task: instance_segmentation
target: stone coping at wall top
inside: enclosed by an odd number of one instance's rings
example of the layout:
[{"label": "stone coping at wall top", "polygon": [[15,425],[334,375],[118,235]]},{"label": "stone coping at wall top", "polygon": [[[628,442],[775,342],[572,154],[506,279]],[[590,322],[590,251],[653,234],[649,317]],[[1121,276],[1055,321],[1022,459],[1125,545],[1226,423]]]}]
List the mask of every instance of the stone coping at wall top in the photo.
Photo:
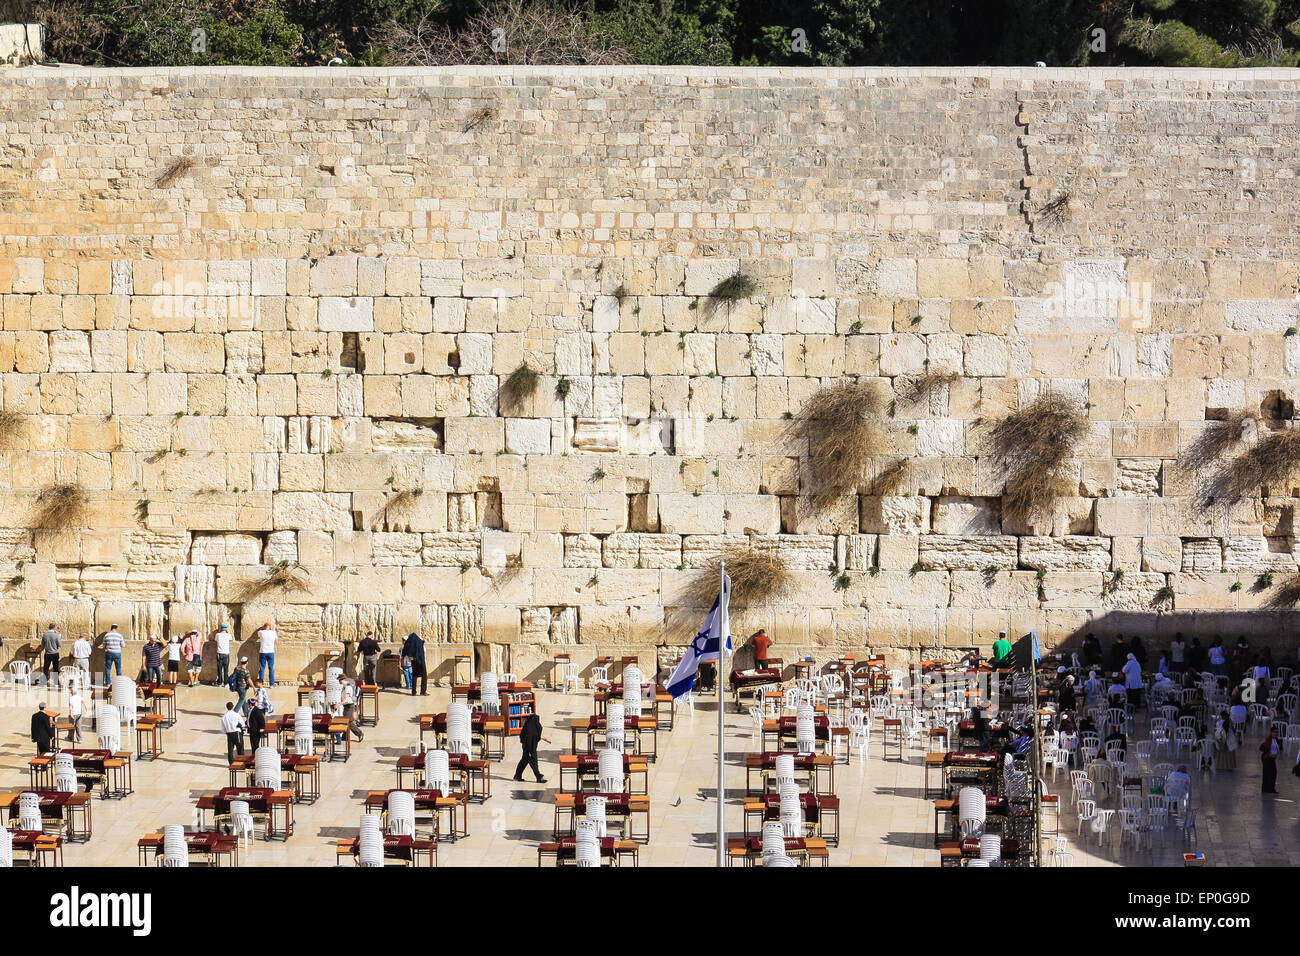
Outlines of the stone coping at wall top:
[{"label": "stone coping at wall top", "polygon": [[105,68],[63,64],[56,66],[9,67],[4,72],[7,81],[94,77],[122,81],[155,77],[171,80],[252,77],[345,81],[361,83],[377,80],[446,79],[495,77],[503,80],[566,77],[585,80],[654,77],[668,84],[688,85],[706,81],[808,80],[812,81],[922,79],[999,79],[1034,85],[1043,82],[1078,84],[1112,80],[1135,81],[1156,80],[1181,84],[1211,80],[1222,88],[1249,86],[1260,81],[1288,81],[1300,84],[1300,68],[1199,69],[1195,68],[1112,67],[1063,68],[1059,67],[868,67],[846,68],[618,66],[506,66],[406,67],[274,67],[206,66]]}]

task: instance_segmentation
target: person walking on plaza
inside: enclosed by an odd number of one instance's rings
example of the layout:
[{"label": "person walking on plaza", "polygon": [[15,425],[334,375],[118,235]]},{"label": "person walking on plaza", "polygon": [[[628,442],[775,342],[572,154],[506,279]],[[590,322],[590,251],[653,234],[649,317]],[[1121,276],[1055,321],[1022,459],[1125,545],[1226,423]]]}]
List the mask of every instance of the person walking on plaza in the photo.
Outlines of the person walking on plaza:
[{"label": "person walking on plaza", "polygon": [[410,662],[411,675],[410,680],[411,695],[414,696],[416,692],[415,688],[417,680],[421,683],[421,694],[427,697],[427,677],[425,659],[425,644],[418,634],[411,632],[407,637],[401,650],[402,656]]},{"label": "person walking on plaza", "polygon": [[190,630],[181,644],[181,655],[186,665],[188,687],[193,687],[198,684],[202,666],[201,651],[201,640],[197,630]]},{"label": "person walking on plaza", "polygon": [[1262,772],[1261,793],[1276,794],[1277,766],[1277,758],[1280,748],[1275,729],[1271,729],[1259,747],[1262,764]]},{"label": "person walking on plaza", "polygon": [[142,649],[142,668],[145,673],[145,682],[161,685],[162,681],[161,666],[163,645],[156,635],[151,635]]},{"label": "person walking on plaza", "polygon": [[538,747],[539,741],[546,741],[549,745],[550,740],[542,735],[542,725],[539,716],[535,713],[527,716],[520,731],[520,741],[522,749],[522,754],[515,771],[513,780],[522,782],[522,775],[525,768],[530,767],[535,776],[537,783],[547,783],[546,779],[542,776],[538,764]]},{"label": "person walking on plaza", "polygon": [[50,623],[40,639],[43,650],[42,672],[45,684],[49,686],[51,668],[55,672],[56,678],[58,672],[60,651],[62,644],[62,635],[56,628],[55,623]]},{"label": "person walking on plaza", "polygon": [[72,648],[72,654],[74,665],[82,672],[84,683],[88,686],[90,682],[90,658],[92,651],[92,647],[85,633],[80,633]]},{"label": "person walking on plaza", "polygon": [[101,636],[101,642],[105,652],[105,661],[104,682],[107,686],[110,681],[110,669],[115,666],[117,675],[120,676],[122,672],[122,657],[125,641],[116,624],[112,624],[108,631]]},{"label": "person walking on plaza", "polygon": [[245,700],[252,683],[251,674],[247,666],[248,657],[241,657],[232,677],[235,692],[239,695],[236,706],[240,708],[241,712],[245,712]]},{"label": "person walking on plaza", "polygon": [[265,714],[269,713],[271,707],[268,694],[262,681],[258,679],[252,679],[252,689],[244,706],[244,715],[248,715],[254,707],[261,708]]},{"label": "person walking on plaza", "polygon": [[372,631],[367,631],[363,639],[358,646],[358,652],[361,657],[363,668],[363,676],[362,683],[373,686],[376,682],[377,667],[380,653],[380,647]]},{"label": "person walking on plaza", "polygon": [[216,648],[217,686],[222,687],[227,685],[230,675],[230,657],[232,636],[227,624],[222,624],[214,636]]},{"label": "person walking on plaza", "polygon": [[249,701],[247,724],[250,748],[254,753],[262,744],[265,734],[267,712],[264,705],[254,698]]},{"label": "person walking on plaza", "polygon": [[234,702],[228,701],[226,705],[226,710],[221,719],[221,727],[226,736],[227,744],[227,764],[232,763],[235,754],[244,755],[243,733],[245,726],[244,720],[239,715]]},{"label": "person walking on plaza", "polygon": [[275,653],[278,634],[268,620],[257,633],[259,644],[259,679],[266,679],[268,668],[270,685],[275,686]]},{"label": "person walking on plaza", "polygon": [[339,714],[348,720],[351,732],[358,742],[364,740],[364,735],[356,718],[355,712],[358,695],[358,688],[353,678],[345,675],[341,678],[341,697],[338,706]]},{"label": "person walking on plaza", "polygon": [[32,715],[30,732],[31,740],[36,744],[36,752],[38,756],[46,754],[52,750],[52,745],[56,735],[52,720],[46,710],[46,702],[42,701],[38,706],[38,711]]}]

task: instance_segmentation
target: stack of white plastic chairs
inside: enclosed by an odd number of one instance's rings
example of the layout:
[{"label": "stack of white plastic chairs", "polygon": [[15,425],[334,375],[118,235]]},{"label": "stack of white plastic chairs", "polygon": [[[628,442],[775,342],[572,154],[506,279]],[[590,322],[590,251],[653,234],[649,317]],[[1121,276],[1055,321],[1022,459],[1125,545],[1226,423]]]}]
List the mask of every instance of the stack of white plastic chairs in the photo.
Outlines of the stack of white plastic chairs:
[{"label": "stack of white plastic chairs", "polygon": [[984,793],[981,789],[974,787],[963,787],[959,793],[959,825],[963,839],[975,838],[982,835],[985,823],[987,806]]},{"label": "stack of white plastic chairs", "polygon": [[438,790],[445,796],[450,792],[451,787],[450,782],[449,755],[446,750],[437,749],[425,752],[425,789]]},{"label": "stack of white plastic chairs", "polygon": [[360,819],[359,837],[358,844],[359,852],[358,856],[360,865],[364,867],[383,867],[384,861],[383,849],[384,845],[380,817],[376,814],[363,814]]},{"label": "stack of white plastic chairs", "polygon": [[77,791],[77,783],[73,758],[69,754],[59,753],[55,755],[54,766],[56,786],[57,791],[72,793]]},{"label": "stack of white plastic chairs", "polygon": [[342,685],[337,679],[331,680],[327,678],[324,692],[325,696],[324,704],[326,713],[333,713],[335,707],[342,701]]},{"label": "stack of white plastic chairs", "polygon": [[137,692],[135,681],[129,677],[119,674],[112,679],[112,692],[111,699],[112,705],[118,709],[120,721],[126,724],[129,729],[135,727],[137,716],[136,700]]},{"label": "stack of white plastic chairs", "polygon": [[780,791],[780,820],[785,837],[803,837],[803,812],[798,787],[793,783],[782,784]]},{"label": "stack of white plastic chairs", "polygon": [[595,824],[597,836],[603,839],[607,834],[606,807],[606,797],[594,795],[587,797],[585,805],[585,815],[587,820]]},{"label": "stack of white plastic chairs", "polygon": [[606,744],[608,748],[621,752],[625,750],[625,715],[624,704],[617,702],[611,702],[607,705],[606,724]]},{"label": "stack of white plastic chairs", "polygon": [[601,793],[624,793],[624,754],[619,750],[612,749],[607,747],[599,752],[598,761],[598,788]]},{"label": "stack of white plastic chairs", "polygon": [[642,673],[637,666],[629,666],[624,669],[623,680],[623,702],[626,715],[640,718],[642,707]]},{"label": "stack of white plastic chairs", "polygon": [[773,861],[787,856],[785,849],[785,835],[783,825],[777,822],[771,822],[763,824],[762,843],[762,866],[781,865]]},{"label": "stack of white plastic chairs", "polygon": [[485,670],[480,676],[480,702],[483,712],[489,715],[498,715],[500,711],[500,700],[497,673]]},{"label": "stack of white plastic chairs", "polygon": [[295,708],[294,736],[295,740],[295,752],[301,755],[314,755],[313,715],[311,706],[300,706]]},{"label": "stack of white plastic chairs", "polygon": [[255,830],[249,802],[241,800],[231,800],[230,805],[230,817],[231,825],[239,842],[245,843],[250,849]]},{"label": "stack of white plastic chairs", "polygon": [[256,749],[254,756],[254,779],[257,787],[278,790],[282,788],[281,771],[281,755],[274,748],[263,746]]},{"label": "stack of white plastic chairs", "polygon": [[43,831],[43,822],[39,805],[39,795],[34,792],[24,792],[19,794],[19,829],[25,831]]},{"label": "stack of white plastic chairs", "polygon": [[450,753],[469,755],[472,741],[471,732],[471,716],[469,708],[462,703],[454,702],[448,704],[446,715],[447,725],[446,750]]},{"label": "stack of white plastic chairs", "polygon": [[580,867],[600,867],[600,849],[598,829],[594,821],[587,819],[576,821],[575,828],[576,835],[575,858],[575,864]]},{"label": "stack of white plastic chairs", "polygon": [[177,825],[166,825],[163,830],[163,866],[168,867],[189,867],[189,855],[183,826]]},{"label": "stack of white plastic chairs", "polygon": [[12,868],[13,864],[12,833],[7,829],[0,827],[0,868]]},{"label": "stack of white plastic chairs", "polygon": [[1001,849],[1002,839],[1000,835],[985,833],[980,838],[980,850],[979,859],[987,861],[993,866],[999,865],[1001,860]]},{"label": "stack of white plastic chairs", "polygon": [[329,683],[339,683],[344,672],[343,668],[336,666],[327,667],[325,679],[328,686]]},{"label": "stack of white plastic chairs", "polygon": [[395,790],[388,795],[387,832],[394,835],[415,836],[415,804],[414,797],[409,791]]},{"label": "stack of white plastic chairs", "polygon": [[812,707],[802,703],[798,709],[796,715],[796,729],[797,749],[799,753],[809,753],[814,752],[816,747],[814,713]]},{"label": "stack of white plastic chairs", "polygon": [[100,706],[97,711],[97,729],[98,745],[100,749],[116,752],[121,750],[121,734],[120,717],[118,708],[112,705],[105,704]]},{"label": "stack of white plastic chairs", "polygon": [[796,784],[794,773],[794,754],[783,753],[777,755],[775,763],[775,782],[778,792],[787,784]]},{"label": "stack of white plastic chairs", "polygon": [[326,705],[326,696],[324,690],[313,689],[309,695],[309,704],[311,712],[315,714],[323,714],[327,712]]}]

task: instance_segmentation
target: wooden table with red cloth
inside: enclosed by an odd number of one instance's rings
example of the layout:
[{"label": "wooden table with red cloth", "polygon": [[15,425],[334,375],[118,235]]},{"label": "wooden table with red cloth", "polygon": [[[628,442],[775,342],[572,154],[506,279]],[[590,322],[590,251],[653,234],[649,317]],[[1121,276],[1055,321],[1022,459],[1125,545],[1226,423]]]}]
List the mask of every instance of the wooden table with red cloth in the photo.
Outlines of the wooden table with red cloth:
[{"label": "wooden table with red cloth", "polygon": [[[220,866],[222,856],[228,857],[230,866],[239,867],[239,840],[237,836],[216,831],[191,831],[184,833],[187,846],[187,855],[191,857],[197,855],[205,859],[209,866]],[[164,838],[162,833],[150,833],[140,838],[137,844],[139,866],[148,866],[151,857],[155,865],[160,865],[164,856]]]},{"label": "wooden table with red cloth", "polygon": [[[418,839],[408,835],[384,834],[383,839],[383,859],[388,860],[396,860],[418,868],[422,856],[428,858],[428,866],[436,868],[436,855],[437,845],[435,841]],[[352,856],[359,865],[360,839],[344,839],[336,843],[336,857]]]},{"label": "wooden table with red cloth", "polygon": [[[274,791],[270,788],[244,787],[226,787],[214,794],[204,794],[198,799],[197,808],[200,812],[200,829],[205,829],[206,811],[213,810],[214,821],[220,817],[229,815],[231,802],[236,800],[248,802],[250,815],[267,817],[266,839],[270,839],[274,833],[283,833],[286,842],[293,831],[292,808],[292,791]],[[276,810],[283,807],[285,819],[284,829],[276,828]]]},{"label": "wooden table with red cloth", "polygon": [[[359,724],[369,723],[377,726],[379,719],[379,686],[356,683],[355,718]],[[312,684],[299,686],[297,690],[298,706],[307,706],[310,702],[310,695],[315,691],[325,692],[326,680],[320,680]]]},{"label": "wooden table with red cloth", "polygon": [[[175,685],[157,683],[153,682],[138,682],[136,686],[137,692],[142,699],[150,704],[151,712],[165,717],[165,726],[170,726],[176,722],[175,693]],[[165,706],[166,713],[162,713]]]},{"label": "wooden table with red cloth", "polygon": [[[599,779],[599,754],[595,752],[583,752],[559,755],[559,792],[581,792],[585,778]],[[623,775],[626,791],[638,795],[645,795],[648,791],[648,763],[645,757],[638,755],[629,755],[625,753],[623,757]],[[566,784],[566,774],[573,775],[573,785],[571,789]],[[635,779],[638,773],[641,777],[641,788],[637,789]]]},{"label": "wooden table with red cloth", "polygon": [[[42,820],[58,820],[60,831],[65,831],[69,842],[87,842],[92,836],[91,794],[80,792],[64,792],[47,790],[29,791],[37,793]],[[0,810],[7,809],[9,820],[16,820],[20,818],[19,794],[15,792],[0,793]],[[75,826],[79,817],[81,821],[81,827]]]},{"label": "wooden table with red cloth", "polygon": [[[834,795],[834,758],[830,754],[805,754],[786,754],[793,758],[795,774],[805,776],[810,791],[819,794]],[[761,753],[746,755],[746,794],[760,794],[766,792],[768,779],[775,779],[776,759],[783,753],[775,751],[765,751]],[[753,788],[753,777],[755,773],[759,774],[761,789]],[[826,784],[824,790],[822,784],[822,771],[826,773]]]},{"label": "wooden table with red cloth", "polygon": [[[799,797],[805,824],[813,825],[815,835],[823,839],[829,844],[838,846],[840,801],[838,797],[831,795],[820,796],[813,793],[801,793]],[[744,807],[744,832],[746,837],[753,835],[761,836],[762,823],[780,821],[781,798],[779,794],[766,794],[756,800],[746,800]]]},{"label": "wooden table with red cloth", "polygon": [[[766,752],[769,748],[769,738],[773,738],[777,749],[781,748],[787,739],[797,740],[797,716],[783,716],[778,718],[764,720],[762,732],[762,749]],[[815,741],[829,746],[831,735],[828,715],[818,713],[813,716]]]},{"label": "wooden table with red cloth", "polygon": [[48,853],[54,866],[59,867],[63,865],[63,837],[58,835],[47,835],[43,831],[13,830],[10,833],[12,851],[15,853],[24,852],[28,854],[28,866],[38,867],[43,865],[43,857]]},{"label": "wooden table with red cloth", "polygon": [[[987,720],[988,731],[989,737],[1004,739],[1009,738],[1011,728],[1007,722],[1000,720]],[[969,720],[963,720],[958,722],[958,740],[965,740],[978,741],[979,739],[975,731],[974,721]]]},{"label": "wooden table with red cloth", "polygon": [[[320,769],[321,757],[317,755],[306,755],[281,752],[280,763],[283,783],[287,783],[295,792],[295,801],[313,803],[320,795]],[[245,786],[250,788],[255,787],[256,769],[255,755],[250,754],[236,756],[229,766],[230,784],[231,788],[240,786],[239,774],[245,775]],[[309,771],[306,787],[300,790],[298,784],[301,777],[300,768],[304,771]]]},{"label": "wooden table with red cloth", "polygon": [[[655,761],[657,756],[657,743],[658,721],[654,716],[643,715],[639,717],[625,716],[624,721],[625,734],[633,736],[636,742],[635,753],[648,757],[651,761]],[[604,716],[593,716],[588,718],[573,718],[571,722],[571,752],[581,752],[577,745],[578,734],[584,734],[586,746],[582,750],[589,751],[593,749],[594,736],[598,734],[604,737],[608,718]],[[645,750],[642,739],[646,734],[650,737],[650,750]]]},{"label": "wooden table with red cloth", "polygon": [[[656,683],[643,683],[641,694],[643,710],[649,710],[663,729],[671,731],[674,725],[674,710],[671,696],[664,685]],[[619,682],[610,685],[608,689],[597,689],[594,694],[594,715],[605,716],[608,701],[621,701],[623,697],[623,684]],[[666,712],[667,719],[666,724],[663,719]]]},{"label": "wooden table with red cloth", "polygon": [[[466,793],[470,799],[476,799],[481,803],[491,796],[491,781],[490,764],[487,760],[475,759],[466,754],[452,754],[448,753],[449,772],[453,778],[452,782],[453,790],[457,789],[457,778],[459,778],[459,791]],[[423,773],[426,761],[425,753],[400,755],[396,763],[397,789],[413,789]],[[411,787],[406,786],[405,775],[411,774]]]},{"label": "wooden table with red cloth", "polygon": [[[980,840],[976,838],[957,841],[945,841],[940,844],[941,860],[941,866],[960,866],[963,860],[978,858],[980,854]],[[1016,861],[1019,856],[1020,843],[1016,838],[1002,840],[1001,847],[1001,860],[1006,861]]]},{"label": "wooden table with red cloth", "polygon": [[[490,760],[503,758],[505,754],[505,744],[507,733],[507,722],[504,716],[490,716],[478,710],[470,713],[470,735],[478,740],[480,759]],[[430,731],[434,734],[436,746],[445,747],[446,743],[447,716],[444,712],[436,714],[419,714],[420,739],[423,743],[425,732]],[[495,734],[500,740],[500,749],[492,749],[491,738]]]},{"label": "wooden table with red cloth", "polygon": [[730,684],[737,712],[741,711],[740,696],[742,690],[752,690],[772,684],[782,684],[781,671],[779,667],[770,666],[762,669],[732,669],[730,676]]},{"label": "wooden table with red cloth", "polygon": [[[599,839],[599,847],[602,865],[606,865],[606,860],[610,865],[619,866],[624,865],[625,859],[630,858],[634,867],[639,865],[639,844],[632,840],[618,840],[608,837]],[[548,856],[554,859],[554,866],[572,865],[576,858],[576,837],[561,837],[554,841],[540,843],[538,847],[538,867],[542,866],[543,858]]]},{"label": "wooden table with red cloth", "polygon": [[[441,834],[440,812],[447,809],[451,818],[450,837],[453,841],[459,837],[468,835],[468,799],[466,793],[444,792],[437,789],[413,789],[400,791],[411,794],[414,800],[417,817],[421,811],[428,811],[432,824],[432,839],[439,839]],[[387,813],[389,797],[395,790],[368,791],[364,804],[367,813]],[[456,811],[459,807],[462,821],[458,827]]]},{"label": "wooden table with red cloth", "polygon": [[[786,854],[792,857],[804,859],[804,865],[811,865],[812,860],[816,860],[823,866],[829,866],[829,852],[825,840],[818,838],[785,837]],[[728,866],[733,866],[738,859],[748,867],[762,862],[762,841],[761,837],[727,838]]]},{"label": "wooden table with red cloth", "polygon": [[[350,757],[351,736],[349,732],[350,724],[347,718],[334,716],[329,714],[312,714],[312,729],[313,741],[320,739],[325,743],[326,759],[333,761],[340,746],[344,748],[344,761]],[[296,714],[286,714],[267,721],[266,730],[268,736],[277,739],[278,749],[284,752],[288,750],[288,743],[292,741],[296,734]]]},{"label": "wooden table with red cloth", "polygon": [[[647,844],[650,838],[650,801],[648,796],[628,793],[555,793],[553,835],[557,840],[565,836],[574,835],[578,817],[585,818],[587,802],[591,797],[602,797],[606,800],[605,819],[618,818],[624,821],[623,838]],[[645,825],[642,834],[636,834],[635,821],[636,816],[643,816]]]},{"label": "wooden table with red cloth", "polygon": [[[482,695],[481,682],[475,682],[464,684],[452,684],[452,700],[462,699],[467,701],[480,700]],[[521,681],[513,682],[498,682],[498,695],[503,696],[514,693],[526,693],[532,691],[533,685],[529,682]]]},{"label": "wooden table with red cloth", "polygon": [[[105,749],[63,749],[58,753],[73,757],[73,769],[78,779],[95,779],[99,782],[103,782],[107,775],[103,762],[113,757],[113,752]],[[33,773],[32,790],[49,789],[49,787],[40,787]],[[51,765],[48,761],[42,764],[42,769]],[[48,780],[48,775],[42,775],[42,779]]]},{"label": "wooden table with red cloth", "polygon": [[951,792],[955,778],[966,780],[992,793],[996,790],[1000,777],[998,771],[1001,759],[997,752],[950,751],[944,754],[943,773],[945,792]]}]

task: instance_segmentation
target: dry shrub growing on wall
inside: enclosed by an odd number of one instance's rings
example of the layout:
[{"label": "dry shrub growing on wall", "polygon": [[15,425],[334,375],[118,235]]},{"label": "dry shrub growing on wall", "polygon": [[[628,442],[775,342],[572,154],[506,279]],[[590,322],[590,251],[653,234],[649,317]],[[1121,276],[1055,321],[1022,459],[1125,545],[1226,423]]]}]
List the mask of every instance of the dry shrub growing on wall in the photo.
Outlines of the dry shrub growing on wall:
[{"label": "dry shrub growing on wall", "polygon": [[1290,494],[1290,483],[1300,476],[1300,432],[1289,428],[1267,435],[1242,454],[1230,460],[1208,481],[1201,494],[1202,505],[1214,501],[1232,503],[1256,494],[1266,485],[1272,493]]},{"label": "dry shrub growing on wall", "polygon": [[1087,434],[1089,427],[1082,410],[1068,399],[1049,392],[995,424],[990,435],[994,450],[1007,466],[1008,478],[1002,499],[1003,513],[1015,520],[1024,521],[1048,512],[1059,498],[1073,494],[1077,489],[1062,473],[1076,446]]},{"label": "dry shrub growing on wall", "polygon": [[871,486],[871,493],[876,496],[884,497],[896,495],[905,485],[908,475],[908,463],[906,459],[897,459],[878,472]]},{"label": "dry shrub growing on wall", "polygon": [[727,575],[731,578],[731,606],[737,608],[755,607],[778,600],[788,592],[792,584],[792,575],[783,557],[774,548],[758,548],[751,544],[730,547],[694,577],[678,598],[682,606],[695,609],[710,607],[718,595],[720,582],[719,564],[725,562]]},{"label": "dry shrub growing on wall", "polygon": [[385,531],[390,530],[390,525],[395,529],[410,507],[423,493],[423,488],[399,490],[387,499],[383,507],[376,516],[374,525]]},{"label": "dry shrub growing on wall", "polygon": [[868,477],[874,459],[890,451],[890,443],[881,416],[883,404],[879,391],[870,384],[848,381],[821,389],[805,403],[789,430],[791,437],[806,441],[815,485],[814,495],[818,505],[822,506],[844,494],[854,492]]},{"label": "dry shrub growing on wall", "polygon": [[282,596],[293,591],[305,591],[310,583],[306,576],[300,572],[301,566],[287,561],[281,561],[273,567],[265,578],[249,582],[242,590],[238,598],[238,603],[248,603],[266,598],[272,595]]},{"label": "dry shrub growing on wall", "polygon": [[79,529],[85,526],[88,509],[88,499],[84,490],[77,484],[60,484],[42,490],[37,497],[35,515],[32,523],[34,529],[52,531],[63,531]]},{"label": "dry shrub growing on wall", "polygon": [[1188,446],[1182,457],[1182,464],[1197,473],[1207,467],[1218,463],[1221,458],[1243,440],[1243,432],[1248,422],[1255,421],[1257,417],[1243,409],[1228,413],[1226,418],[1208,423],[1197,439]]},{"label": "dry shrub growing on wall", "polygon": [[177,182],[189,171],[195,166],[194,158],[182,156],[177,158],[170,163],[156,179],[155,184],[156,188],[169,188]]}]

